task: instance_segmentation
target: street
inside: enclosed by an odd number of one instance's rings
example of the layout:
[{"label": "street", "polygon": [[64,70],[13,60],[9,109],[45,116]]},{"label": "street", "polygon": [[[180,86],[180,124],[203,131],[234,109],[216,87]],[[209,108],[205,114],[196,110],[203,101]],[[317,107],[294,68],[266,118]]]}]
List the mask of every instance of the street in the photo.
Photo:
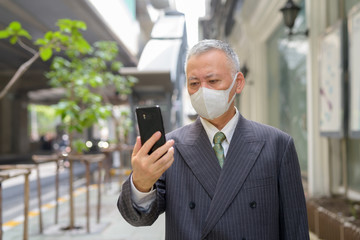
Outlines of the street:
[{"label": "street", "polygon": [[[102,189],[101,212],[101,219],[99,223],[96,222],[96,216],[97,188],[95,184],[90,185],[90,233],[86,232],[85,204],[86,200],[85,187],[85,178],[83,176],[85,172],[85,167],[80,163],[74,163],[74,198],[76,221],[76,226],[81,228],[68,231],[61,230],[69,224],[69,216],[68,169],[61,169],[60,174],[60,181],[59,219],[58,224],[55,224],[55,210],[54,206],[55,196],[55,173],[56,167],[54,163],[41,164],[40,173],[41,179],[43,224],[44,230],[42,234],[39,232],[38,207],[36,180],[36,171],[34,170],[30,176],[30,203],[29,222],[28,227],[30,240],[59,240],[66,239],[91,240],[106,239],[111,240],[115,239],[130,240],[163,240],[165,232],[165,216],[161,215],[157,221],[150,227],[134,227],[127,223],[121,216],[116,207],[116,202],[119,195],[119,177],[114,177],[111,183],[105,184]],[[15,240],[22,239],[24,227],[23,222],[23,177],[6,180],[3,185],[3,240]],[[92,167],[93,173],[96,169],[96,163]]]},{"label": "street", "polygon": [[[18,217],[23,216],[24,202],[24,177],[20,176],[3,182],[2,187],[3,187],[2,212],[2,218],[4,224]],[[42,193],[42,205],[45,205],[55,201],[55,177],[56,167],[55,163],[40,164],[41,189]],[[30,192],[29,211],[38,210],[36,171],[33,170],[29,177],[30,181]],[[61,197],[69,194],[69,172],[68,168],[61,167],[59,174],[59,196]],[[85,174],[85,167],[82,163],[76,162],[74,164],[74,189],[85,185],[85,180],[83,177]],[[97,167],[93,164],[92,169],[93,170]]]}]

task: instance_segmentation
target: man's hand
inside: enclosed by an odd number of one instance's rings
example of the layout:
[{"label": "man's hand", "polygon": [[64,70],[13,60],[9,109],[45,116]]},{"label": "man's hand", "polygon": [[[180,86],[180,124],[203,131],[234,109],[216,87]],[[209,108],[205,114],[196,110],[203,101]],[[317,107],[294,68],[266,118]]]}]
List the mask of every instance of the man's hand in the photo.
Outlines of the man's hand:
[{"label": "man's hand", "polygon": [[155,183],[166,170],[170,167],[174,160],[173,156],[174,152],[173,146],[174,144],[174,140],[170,140],[156,150],[149,156],[148,153],[154,144],[159,140],[161,136],[161,132],[156,132],[149,140],[145,142],[142,147],[140,137],[137,137],[136,143],[133,150],[132,157],[131,161],[133,170],[132,178],[134,184],[137,189],[142,192],[146,192],[150,191],[152,187]]}]

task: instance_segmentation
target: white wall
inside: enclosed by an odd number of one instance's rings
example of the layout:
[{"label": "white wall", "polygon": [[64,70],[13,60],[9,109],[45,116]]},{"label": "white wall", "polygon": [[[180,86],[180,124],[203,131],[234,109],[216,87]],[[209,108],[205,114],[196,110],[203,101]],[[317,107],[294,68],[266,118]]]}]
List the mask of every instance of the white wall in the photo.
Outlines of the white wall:
[{"label": "white wall", "polygon": [[[243,7],[241,14],[238,14],[237,23],[232,34],[228,40],[238,53],[241,65],[246,62],[249,69],[248,77],[246,79],[248,84],[245,87],[242,94],[239,107],[243,115],[248,118],[259,122],[266,123],[268,122],[267,95],[267,70],[266,41],[271,35],[282,21],[282,17],[279,10],[283,1],[278,0],[274,0],[270,1],[245,1]],[[251,14],[246,13],[251,12]]]},{"label": "white wall", "polygon": [[309,39],[309,51],[307,61],[307,67],[308,71],[307,76],[307,113],[308,117],[307,121],[308,129],[308,189],[310,196],[314,196],[329,195],[330,193],[328,143],[327,139],[320,137],[319,132],[319,76],[319,46],[321,37],[326,27],[326,0],[320,0],[316,1],[306,0],[306,12],[307,22],[310,30]]}]

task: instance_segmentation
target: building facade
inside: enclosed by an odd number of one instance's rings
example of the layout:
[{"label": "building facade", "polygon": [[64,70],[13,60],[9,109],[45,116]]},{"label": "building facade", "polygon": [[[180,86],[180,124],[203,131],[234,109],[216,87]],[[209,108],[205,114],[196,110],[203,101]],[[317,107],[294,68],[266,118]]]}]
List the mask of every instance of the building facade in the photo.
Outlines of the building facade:
[{"label": "building facade", "polygon": [[[260,0],[229,1],[208,1],[208,8],[221,7],[225,12],[208,10],[208,16],[200,21],[202,28],[202,38],[216,38],[228,41],[237,50],[243,70],[247,70],[247,85],[238,100],[238,106],[242,114],[247,118],[271,125],[281,129],[293,136],[298,153],[307,196],[314,197],[341,195],[352,200],[360,200],[360,142],[355,134],[349,134],[348,128],[350,115],[348,77],[351,72],[348,66],[349,58],[348,25],[350,17],[360,5],[360,0],[320,0],[316,1],[306,0],[294,1],[301,9],[296,19],[293,32],[298,34],[289,37],[280,10],[285,4],[286,0],[272,0],[268,1]],[[322,87],[327,87],[324,75],[330,72],[322,68],[325,63],[334,62],[335,57],[324,55],[326,39],[334,29],[340,29],[344,32],[340,39],[341,46],[332,52],[339,53],[339,60],[342,64],[339,68],[340,79],[335,82],[341,88],[338,95],[332,95],[328,102],[340,103],[336,116],[340,122],[338,134],[329,134],[324,123],[324,110],[323,101],[325,97]],[[308,29],[308,35],[302,34]]]}]

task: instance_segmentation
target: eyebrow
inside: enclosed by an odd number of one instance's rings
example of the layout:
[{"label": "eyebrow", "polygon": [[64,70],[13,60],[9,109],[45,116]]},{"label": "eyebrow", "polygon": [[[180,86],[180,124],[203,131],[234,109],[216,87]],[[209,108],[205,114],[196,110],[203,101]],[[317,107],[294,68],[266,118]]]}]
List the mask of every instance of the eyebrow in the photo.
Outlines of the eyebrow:
[{"label": "eyebrow", "polygon": [[192,76],[188,78],[188,81],[194,80],[198,80],[198,78],[194,76]]},{"label": "eyebrow", "polygon": [[[212,73],[208,74],[205,76],[205,79],[214,78],[212,77],[217,77],[217,79],[220,75]],[[190,76],[188,79],[188,81],[195,80],[199,80],[199,78],[195,76]]]},{"label": "eyebrow", "polygon": [[211,73],[205,76],[206,80],[207,79],[216,77],[217,79],[219,76],[220,75],[213,73]]}]

